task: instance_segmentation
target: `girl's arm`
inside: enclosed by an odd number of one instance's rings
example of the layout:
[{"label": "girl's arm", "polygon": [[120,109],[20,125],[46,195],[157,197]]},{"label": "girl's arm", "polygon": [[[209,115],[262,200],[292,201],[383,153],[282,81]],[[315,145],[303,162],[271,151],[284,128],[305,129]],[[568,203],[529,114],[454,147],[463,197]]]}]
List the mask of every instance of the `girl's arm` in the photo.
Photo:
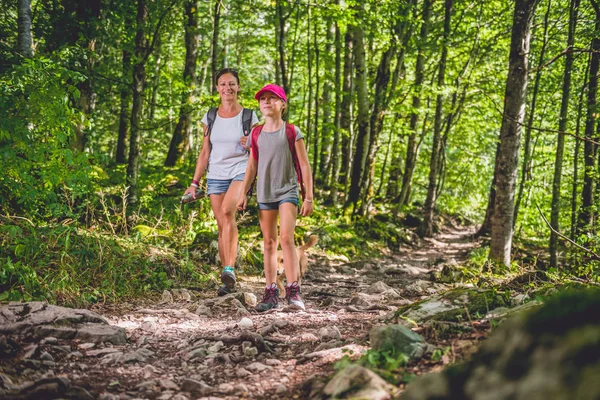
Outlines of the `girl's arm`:
[{"label": "girl's arm", "polygon": [[301,205],[300,215],[305,216],[312,214],[314,207],[313,179],[310,165],[307,153],[303,139],[300,139],[295,142],[295,147],[302,175],[302,179],[305,187],[305,198]]},{"label": "girl's arm", "polygon": [[[202,145],[200,153],[198,157],[192,182],[199,182],[205,172],[208,165],[210,153],[210,136],[206,136],[208,128],[207,126],[203,124],[204,129],[204,133]],[[184,194],[192,193],[193,198],[195,198],[196,188],[192,183],[186,190]]]},{"label": "girl's arm", "polygon": [[254,181],[256,177],[257,171],[257,162],[254,157],[251,148],[251,154],[250,154],[248,162],[242,187],[242,193],[237,203],[237,210],[244,210],[247,205],[247,193],[250,187]]}]

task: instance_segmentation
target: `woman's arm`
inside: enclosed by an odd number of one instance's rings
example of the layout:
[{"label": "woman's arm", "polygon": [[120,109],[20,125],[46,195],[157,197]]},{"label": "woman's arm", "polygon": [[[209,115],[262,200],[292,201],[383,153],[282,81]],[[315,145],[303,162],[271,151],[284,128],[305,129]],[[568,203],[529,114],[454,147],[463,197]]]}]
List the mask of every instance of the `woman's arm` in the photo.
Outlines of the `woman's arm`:
[{"label": "woman's arm", "polygon": [[[207,126],[203,124],[204,130],[203,140],[201,150],[196,163],[195,171],[193,177],[192,182],[199,182],[206,170],[208,165],[210,153],[210,135],[206,135],[208,128]],[[196,188],[192,183],[185,192],[184,194],[192,193],[193,198],[195,198]]]},{"label": "woman's arm", "polygon": [[295,142],[295,147],[302,175],[303,183],[305,187],[305,198],[302,204],[300,212],[301,216],[307,216],[313,213],[314,207],[313,179],[310,165],[307,153],[303,139],[300,139]]}]

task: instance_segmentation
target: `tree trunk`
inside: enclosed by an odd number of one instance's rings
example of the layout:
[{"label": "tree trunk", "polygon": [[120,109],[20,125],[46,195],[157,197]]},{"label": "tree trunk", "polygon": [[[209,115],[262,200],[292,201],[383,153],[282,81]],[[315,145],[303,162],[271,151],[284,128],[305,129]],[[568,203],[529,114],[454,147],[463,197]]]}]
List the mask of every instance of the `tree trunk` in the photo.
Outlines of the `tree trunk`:
[{"label": "tree trunk", "polygon": [[320,94],[320,51],[318,41],[319,36],[318,25],[315,20],[314,26],[314,36],[315,68],[315,94],[314,98],[315,110],[315,115],[313,131],[311,137],[313,148],[313,157],[312,170],[319,171],[319,150],[318,146],[320,137],[319,132],[320,104],[319,98]]},{"label": "tree trunk", "polygon": [[354,117],[354,98],[355,94],[353,69],[354,63],[354,32],[348,28],[345,37],[343,76],[342,100],[340,121],[341,133],[341,169],[346,172],[341,175],[340,183],[343,188],[345,194],[349,186],[348,171],[351,171],[351,163],[353,151],[354,131],[353,123]]},{"label": "tree trunk", "polygon": [[576,240],[577,230],[577,199],[579,182],[579,156],[581,144],[581,140],[579,139],[581,124],[580,122],[583,109],[585,88],[587,84],[587,80],[589,75],[589,69],[590,65],[589,58],[584,75],[584,81],[579,94],[578,109],[576,123],[576,129],[575,134],[578,138],[576,139],[573,160],[573,177],[571,201],[571,224],[570,239],[574,241]]},{"label": "tree trunk", "polygon": [[[578,219],[578,231],[582,232],[592,226],[594,221],[594,215],[593,211],[594,203],[594,175],[596,146],[588,140],[584,144],[584,172],[582,194],[582,201]],[[600,64],[600,38],[595,36],[592,40],[591,47],[592,52],[589,71],[587,101],[587,113],[585,129],[585,139],[595,140],[596,119],[598,80],[598,76]],[[595,31],[600,30],[600,12],[596,9],[596,18]]]},{"label": "tree trunk", "polygon": [[131,110],[131,94],[132,90],[131,79],[131,56],[128,50],[122,50],[122,78],[123,82],[120,89],[120,103],[119,126],[116,153],[116,164],[125,164],[127,161],[126,155],[127,149],[127,138],[129,134],[129,121]]},{"label": "tree trunk", "polygon": [[365,54],[364,34],[362,28],[355,26],[348,27],[354,32],[354,58],[358,103],[358,132],[352,166],[351,181],[347,204],[353,203],[355,211],[361,192],[361,179],[365,166],[368,153],[369,133],[369,109],[367,85],[367,68]]},{"label": "tree trunk", "polygon": [[424,0],[423,5],[423,21],[421,26],[418,44],[418,52],[415,69],[415,77],[414,92],[412,102],[412,112],[410,118],[410,135],[408,140],[404,171],[400,193],[397,200],[397,209],[408,203],[410,196],[412,178],[416,164],[418,149],[418,125],[419,111],[421,103],[421,91],[424,78],[425,56],[424,49],[428,34],[431,16],[432,0]]},{"label": "tree trunk", "polygon": [[503,117],[500,132],[500,141],[497,161],[498,165],[498,174],[496,178],[496,198],[492,218],[492,232],[490,248],[490,260],[500,262],[506,266],[510,266],[513,229],[514,205],[514,199],[521,131],[524,116],[527,82],[529,47],[530,43],[530,32],[537,0],[516,0],[513,21],[509,60],[509,68],[505,93]]},{"label": "tree trunk", "polygon": [[162,41],[160,36],[158,36],[156,44],[156,50],[154,56],[154,74],[152,83],[151,98],[149,106],[148,119],[150,121],[154,121],[157,102],[157,98],[160,85],[160,73],[162,64],[168,63],[168,59],[163,61],[162,52]]},{"label": "tree trunk", "polygon": [[424,215],[421,233],[424,237],[429,237],[433,235],[433,219],[437,196],[438,178],[439,166],[441,158],[441,147],[442,113],[444,100],[443,91],[445,83],[445,72],[448,49],[448,40],[450,33],[450,28],[453,0],[445,0],[444,32],[443,33],[441,55],[439,66],[437,85],[438,94],[436,101],[436,109],[434,119],[434,126],[432,150],[431,154],[428,189],[426,199],[424,206]]},{"label": "tree trunk", "polygon": [[279,76],[281,80],[281,85],[284,89],[286,93],[290,94],[290,91],[286,58],[286,43],[287,39],[286,32],[286,22],[291,12],[284,16],[284,2],[281,0],[276,0],[277,26],[277,38],[276,43],[279,57],[278,60],[277,67],[279,71]]},{"label": "tree trunk", "polygon": [[[309,151],[312,138],[311,136],[312,130],[312,106],[313,94],[312,75],[312,71],[313,55],[311,47],[311,6],[307,4],[307,37],[306,41],[307,47],[307,68],[308,90],[307,108],[306,137],[306,143],[307,151]],[[312,168],[314,171],[314,164]]]},{"label": "tree trunk", "polygon": [[544,17],[543,28],[543,41],[538,60],[534,81],[534,85],[532,95],[531,104],[528,111],[528,121],[525,128],[524,151],[522,164],[521,175],[518,192],[515,203],[514,220],[515,224],[519,214],[519,210],[525,187],[527,181],[531,179],[530,174],[532,156],[531,153],[531,146],[532,130],[537,102],[537,98],[542,72],[542,66],[545,60],[545,54],[548,43],[548,23],[552,0],[548,0],[548,6]]},{"label": "tree trunk", "polygon": [[20,55],[26,58],[32,58],[34,54],[33,48],[32,25],[31,0],[18,0],[18,15],[17,22],[18,26],[17,49]]},{"label": "tree trunk", "polygon": [[330,72],[331,58],[335,53],[335,46],[334,39],[335,27],[329,24],[326,36],[326,49],[323,61],[325,68],[322,103],[323,112],[320,139],[320,155],[319,170],[322,183],[322,187],[327,191],[331,185],[330,176],[331,178],[332,139],[333,125],[331,116],[332,107],[331,100],[333,89],[333,78]]},{"label": "tree trunk", "polygon": [[[565,57],[565,68],[563,78],[562,94],[557,143],[553,184],[551,210],[551,217],[550,224],[556,231],[560,231],[559,219],[560,209],[560,192],[562,173],[562,169],[564,150],[564,142],[567,119],[570,91],[572,66],[574,58],[573,53],[569,51]],[[570,7],[570,15],[568,33],[567,49],[572,49],[573,45],[579,5],[580,0],[571,0]],[[550,235],[549,252],[550,250],[550,267],[558,267],[558,236],[553,230]]]},{"label": "tree trunk", "polygon": [[[341,34],[339,26],[336,20],[335,24],[335,76],[334,80],[335,96],[334,134],[332,153],[330,187],[331,187],[330,198],[333,205],[338,205],[338,184],[341,162],[340,152],[341,134],[341,112],[342,108],[341,99],[342,88],[341,75],[341,49],[342,45],[341,40]],[[336,4],[340,5],[340,0],[336,0]]]},{"label": "tree trunk", "polygon": [[185,5],[186,22],[185,25],[185,41],[186,51],[185,66],[183,76],[185,88],[182,95],[182,105],[180,110],[179,119],[172,137],[167,157],[164,164],[166,166],[175,166],[189,150],[192,127],[192,122],[191,115],[193,111],[196,77],[196,69],[198,53],[199,36],[198,21],[198,7],[197,0],[186,0]]},{"label": "tree trunk", "polygon": [[140,166],[140,153],[141,123],[143,115],[144,92],[146,81],[146,75],[145,66],[148,44],[146,38],[146,28],[148,17],[148,12],[146,4],[146,0],[137,0],[137,6],[136,27],[135,50],[135,63],[133,67],[133,87],[130,140],[127,174],[127,184],[129,188],[128,201],[131,204],[137,204],[139,195],[138,190],[138,181]]},{"label": "tree trunk", "polygon": [[211,95],[215,93],[216,80],[216,76],[218,72],[218,44],[220,25],[221,8],[222,0],[215,0],[214,10],[213,17],[213,32],[211,46],[211,74],[210,91]]}]

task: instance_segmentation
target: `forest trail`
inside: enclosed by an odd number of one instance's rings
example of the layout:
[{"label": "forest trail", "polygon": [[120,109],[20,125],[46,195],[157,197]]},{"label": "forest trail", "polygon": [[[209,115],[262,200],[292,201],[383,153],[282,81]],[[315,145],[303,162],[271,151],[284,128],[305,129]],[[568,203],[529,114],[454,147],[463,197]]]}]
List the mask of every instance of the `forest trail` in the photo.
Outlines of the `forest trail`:
[{"label": "forest trail", "polygon": [[[65,376],[75,385],[85,389],[96,398],[107,399],[145,398],[152,399],[274,399],[307,398],[317,375],[329,375],[333,370],[333,363],[349,350],[357,355],[367,349],[368,335],[372,326],[383,321],[398,307],[446,288],[428,278],[430,273],[445,264],[463,261],[468,253],[477,244],[472,240],[475,228],[449,227],[431,239],[422,240],[412,247],[407,247],[397,254],[382,259],[340,263],[329,262],[317,249],[309,250],[309,270],[303,282],[303,294],[307,307],[305,312],[289,311],[284,308],[261,314],[252,311],[253,293],[258,297],[264,290],[263,278],[240,276],[240,294],[217,298],[212,297],[188,299],[190,292],[177,290],[164,294],[161,302],[143,305],[123,304],[113,307],[97,306],[92,309],[107,318],[109,323],[125,329],[128,341],[125,345],[85,345],[75,342],[66,342],[82,356],[76,357],[47,348],[56,363],[53,373]],[[4,374],[17,371],[2,367]],[[42,368],[37,375],[48,372]]]}]

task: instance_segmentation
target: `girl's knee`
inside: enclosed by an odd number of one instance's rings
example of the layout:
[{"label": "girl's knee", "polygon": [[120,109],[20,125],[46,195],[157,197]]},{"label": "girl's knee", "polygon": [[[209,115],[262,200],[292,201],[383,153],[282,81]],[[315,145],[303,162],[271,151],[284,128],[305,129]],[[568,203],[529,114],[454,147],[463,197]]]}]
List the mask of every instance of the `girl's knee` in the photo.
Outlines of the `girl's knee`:
[{"label": "girl's knee", "polygon": [[266,253],[269,252],[275,252],[277,249],[277,240],[275,239],[265,239],[264,242],[264,250]]},{"label": "girl's knee", "polygon": [[294,236],[293,232],[290,234],[281,232],[281,237],[280,239],[282,248],[286,248],[293,247],[294,245]]}]

